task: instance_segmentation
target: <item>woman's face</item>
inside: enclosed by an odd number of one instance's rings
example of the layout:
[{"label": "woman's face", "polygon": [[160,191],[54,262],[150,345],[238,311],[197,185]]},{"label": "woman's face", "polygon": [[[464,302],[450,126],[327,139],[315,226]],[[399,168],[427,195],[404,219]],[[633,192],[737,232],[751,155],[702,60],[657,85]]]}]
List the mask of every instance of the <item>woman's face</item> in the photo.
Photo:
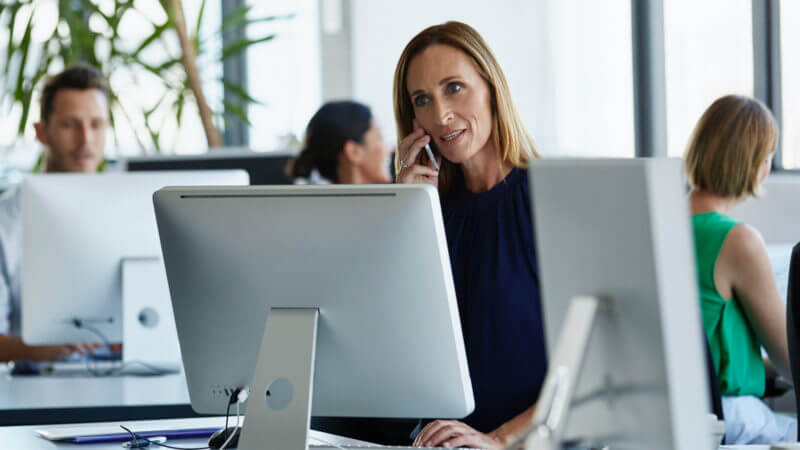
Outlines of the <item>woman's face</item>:
[{"label": "woman's face", "polygon": [[442,45],[432,45],[413,58],[409,64],[406,87],[410,96],[417,125],[425,130],[431,137],[432,142],[444,157],[453,163],[462,164],[482,151],[490,149],[493,119],[490,87],[484,78],[480,75],[474,62],[467,54],[453,47]]},{"label": "woman's face", "polygon": [[358,163],[362,174],[368,183],[376,184],[387,183],[391,182],[391,176],[389,170],[391,155],[391,149],[384,141],[382,136],[380,127],[373,117],[370,127],[364,136],[362,146],[363,156]]}]

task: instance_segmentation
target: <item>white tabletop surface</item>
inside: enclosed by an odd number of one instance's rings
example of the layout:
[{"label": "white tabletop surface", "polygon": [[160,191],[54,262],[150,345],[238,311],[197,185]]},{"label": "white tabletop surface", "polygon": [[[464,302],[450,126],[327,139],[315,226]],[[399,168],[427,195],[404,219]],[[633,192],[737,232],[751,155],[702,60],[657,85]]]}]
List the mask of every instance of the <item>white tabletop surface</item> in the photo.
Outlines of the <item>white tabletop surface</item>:
[{"label": "white tabletop surface", "polygon": [[[49,441],[36,434],[35,430],[43,428],[66,427],[75,427],[76,425],[68,425],[0,427],[0,442],[3,448],[13,448],[35,450],[52,450],[68,448],[75,450],[79,449],[96,450],[119,450],[121,447],[119,442],[94,444],[84,444],[78,445],[65,443],[61,444]],[[195,426],[208,426],[209,421],[222,426],[225,418],[194,418],[190,419],[168,419],[157,422],[165,428],[176,428]],[[207,439],[182,439],[168,441],[169,444],[181,447],[201,447],[206,445]],[[769,450],[769,446],[722,446],[720,450]],[[124,425],[141,424],[155,421],[127,421],[110,423],[114,425],[120,424]],[[89,427],[98,425],[97,423],[82,424]]]},{"label": "white tabletop surface", "polygon": [[[32,450],[45,449],[50,450],[68,448],[75,450],[82,449],[92,450],[105,449],[113,449],[118,450],[122,448],[120,442],[92,444],[77,444],[51,442],[39,436],[34,430],[38,429],[59,427],[61,425],[37,426],[0,427],[0,442],[3,448]],[[181,439],[179,440],[170,440],[168,444],[183,447],[202,447],[206,445],[208,439]],[[209,421],[201,417],[200,419],[170,419],[161,421],[168,427],[178,428],[191,424]],[[120,425],[127,425],[141,423],[134,421],[119,422]],[[217,420],[221,427],[224,423],[224,417]],[[83,424],[89,426],[98,424]],[[63,425],[73,427],[77,425]]]},{"label": "white tabletop surface", "polygon": [[[39,436],[35,430],[42,429],[74,428],[84,426],[90,429],[95,428],[99,425],[111,425],[114,430],[119,424],[136,429],[145,429],[154,426],[160,429],[174,429],[206,427],[224,427],[225,417],[213,417],[209,418],[170,419],[155,421],[131,421],[64,425],[0,427],[0,447],[12,449],[40,450],[70,449],[74,450],[83,449],[92,450],[121,449],[121,442],[90,444],[77,444],[52,442]],[[347,448],[348,445],[362,445],[368,443],[316,431],[312,431],[309,435],[309,443],[314,446],[315,450],[334,450],[338,447],[327,447],[329,443]],[[167,444],[179,447],[203,447],[207,445],[207,437],[197,439],[177,439],[169,440]]]},{"label": "white tabletop surface", "polygon": [[736,445],[732,446],[721,446],[719,450],[769,450],[771,446],[767,445]]},{"label": "white tabletop surface", "polygon": [[158,376],[113,376],[109,377],[79,376],[55,376],[51,375],[31,376],[11,376],[3,365],[0,369],[0,410],[41,409],[59,408],[168,405],[189,404],[188,391],[183,373]]}]

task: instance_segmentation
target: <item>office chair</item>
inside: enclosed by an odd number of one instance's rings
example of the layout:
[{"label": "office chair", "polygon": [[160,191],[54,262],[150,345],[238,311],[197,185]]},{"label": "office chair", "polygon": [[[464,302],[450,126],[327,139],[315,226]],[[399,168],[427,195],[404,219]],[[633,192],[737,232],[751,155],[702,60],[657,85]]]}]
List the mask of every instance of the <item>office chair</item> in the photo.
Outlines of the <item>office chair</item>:
[{"label": "office chair", "polygon": [[[800,243],[793,247],[791,255],[789,273],[787,300],[787,332],[791,371],[793,380],[800,380],[800,346],[797,339],[800,338],[800,330],[798,330],[800,323]],[[794,389],[796,405],[800,405],[800,389]],[[800,441],[800,429],[797,436]]]},{"label": "office chair", "polygon": [[709,386],[710,400],[712,413],[716,415],[719,420],[724,420],[724,417],[722,408],[720,388],[708,341],[704,335],[702,339],[705,348],[706,362],[709,379],[708,378]]}]

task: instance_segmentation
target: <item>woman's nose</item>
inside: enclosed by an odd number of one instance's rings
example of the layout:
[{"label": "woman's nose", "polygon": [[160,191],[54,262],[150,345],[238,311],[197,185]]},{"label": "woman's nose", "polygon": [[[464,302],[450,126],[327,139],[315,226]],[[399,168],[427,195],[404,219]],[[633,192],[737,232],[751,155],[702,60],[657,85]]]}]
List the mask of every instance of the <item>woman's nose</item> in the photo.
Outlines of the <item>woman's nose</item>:
[{"label": "woman's nose", "polygon": [[443,125],[448,123],[452,118],[452,110],[447,102],[440,102],[435,102],[435,109],[436,119],[438,123]]}]

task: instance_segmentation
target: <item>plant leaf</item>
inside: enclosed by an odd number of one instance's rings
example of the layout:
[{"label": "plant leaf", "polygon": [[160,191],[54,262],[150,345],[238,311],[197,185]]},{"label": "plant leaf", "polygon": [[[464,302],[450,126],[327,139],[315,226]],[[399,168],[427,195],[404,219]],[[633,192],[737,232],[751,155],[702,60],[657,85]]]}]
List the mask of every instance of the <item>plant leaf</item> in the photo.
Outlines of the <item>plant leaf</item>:
[{"label": "plant leaf", "polygon": [[222,54],[221,59],[227,59],[227,58],[241,53],[251,46],[257,44],[269,41],[275,38],[274,34],[257,39],[250,39],[244,38],[236,41],[226,46],[222,50]]},{"label": "plant leaf", "polygon": [[9,7],[11,16],[9,26],[9,38],[7,46],[6,55],[5,70],[8,70],[13,54],[15,53],[16,47],[14,44],[13,33],[18,15],[21,5],[20,3],[15,3]]},{"label": "plant leaf", "polygon": [[47,74],[49,66],[52,60],[51,56],[45,56],[45,53],[42,53],[40,63],[36,73],[32,79],[25,93],[25,98],[22,103],[23,110],[19,125],[18,134],[23,134],[27,125],[30,112],[33,94],[35,88],[43,77]]},{"label": "plant leaf", "polygon": [[243,122],[249,125],[252,125],[248,118],[245,110],[241,106],[228,101],[223,102],[225,110],[225,113],[229,113],[235,116]]},{"label": "plant leaf", "polygon": [[152,108],[142,110],[146,119],[150,119],[148,118],[159,108],[166,98],[169,93],[170,92],[166,91]]},{"label": "plant leaf", "polygon": [[156,153],[161,153],[160,144],[160,133],[152,128],[146,121],[145,124],[149,135],[153,143],[153,148]]},{"label": "plant leaf", "polygon": [[262,105],[264,104],[262,102],[252,97],[244,88],[241,84],[222,79],[221,80],[225,89],[230,91],[237,96],[247,102]]},{"label": "plant leaf", "polygon": [[200,34],[200,31],[202,23],[202,17],[203,19],[206,4],[206,0],[202,0],[199,11],[195,27],[195,30],[194,35],[196,39]]},{"label": "plant leaf", "polygon": [[92,43],[91,33],[83,19],[78,12],[70,10],[66,11],[61,11],[62,16],[67,23],[70,29],[71,45],[67,46],[69,58],[63,62],[67,66],[89,58],[88,50]]},{"label": "plant leaf", "polygon": [[247,21],[247,16],[253,6],[243,6],[230,14],[224,18],[221,26],[221,30],[224,31],[244,25]]},{"label": "plant leaf", "polygon": [[155,69],[159,74],[169,69],[175,65],[177,64],[181,64],[182,60],[181,58],[175,58],[167,61],[157,66],[155,66]]},{"label": "plant leaf", "polygon": [[295,18],[297,14],[291,13],[291,14],[271,16],[261,17],[262,18],[249,19],[241,25],[248,26],[252,24],[264,23],[269,22],[281,20],[290,20]]},{"label": "plant leaf", "polygon": [[141,43],[137,48],[130,56],[134,58],[138,58],[141,52],[150,45],[161,37],[164,32],[172,27],[172,22],[168,19],[166,22],[160,25],[156,25],[152,34]]},{"label": "plant leaf", "polygon": [[82,0],[78,3],[80,3],[81,9],[83,9],[87,12],[97,13],[99,15],[106,21],[106,23],[110,24],[111,18],[105,14],[103,12],[93,1],[87,0]]},{"label": "plant leaf", "polygon": [[176,110],[175,116],[178,127],[180,127],[182,120],[185,102],[186,102],[186,94],[185,90],[181,90],[178,95],[174,103],[174,106]]},{"label": "plant leaf", "polygon": [[[16,86],[14,92],[14,97],[18,100],[23,100],[24,98],[23,84],[25,79],[24,73],[30,49],[32,30],[33,26],[32,25],[34,14],[32,13],[27,23],[24,34],[19,46],[22,55],[17,79],[16,80]],[[24,124],[19,127],[24,131]]]}]

